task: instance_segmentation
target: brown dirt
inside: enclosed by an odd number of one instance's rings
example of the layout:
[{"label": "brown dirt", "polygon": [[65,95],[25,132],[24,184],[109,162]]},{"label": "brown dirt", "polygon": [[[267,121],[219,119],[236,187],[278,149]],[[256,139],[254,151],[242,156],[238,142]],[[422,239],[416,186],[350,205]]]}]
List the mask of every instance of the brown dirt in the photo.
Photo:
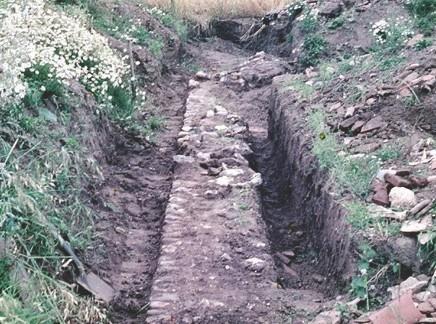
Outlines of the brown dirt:
[{"label": "brown dirt", "polygon": [[115,150],[109,154],[108,163],[102,171],[106,181],[95,191],[96,199],[94,207],[100,213],[96,225],[96,241],[94,247],[87,253],[87,260],[94,270],[113,285],[118,294],[111,307],[111,319],[117,323],[140,323],[145,321],[152,278],[156,268],[159,254],[162,222],[172,182],[173,162],[172,157],[177,151],[175,139],[181,125],[184,108],[185,84],[184,77],[173,75],[162,81],[155,94],[158,99],[155,104],[160,107],[160,114],[165,120],[165,129],[158,134],[154,144],[116,134],[111,139],[115,144]]}]

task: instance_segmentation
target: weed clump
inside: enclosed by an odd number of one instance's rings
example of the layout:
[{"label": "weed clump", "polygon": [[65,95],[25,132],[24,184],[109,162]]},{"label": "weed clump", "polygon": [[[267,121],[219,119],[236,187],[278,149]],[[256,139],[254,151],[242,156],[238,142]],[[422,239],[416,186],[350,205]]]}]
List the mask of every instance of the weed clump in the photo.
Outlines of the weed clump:
[{"label": "weed clump", "polygon": [[315,92],[315,89],[310,85],[300,80],[296,79],[294,79],[289,82],[286,86],[285,90],[291,90],[297,92],[302,98],[306,99],[310,98],[313,93]]},{"label": "weed clump", "polygon": [[406,6],[409,11],[415,20],[417,26],[423,33],[427,35],[431,35],[435,31],[436,25],[436,2],[433,0],[406,0]]},{"label": "weed clump", "polygon": [[303,16],[299,24],[299,26],[302,32],[307,33],[312,33],[316,31],[318,29],[319,25],[317,14],[314,12],[309,10],[309,11],[303,13]]},{"label": "weed clump", "polygon": [[375,51],[381,52],[384,54],[395,54],[399,52],[404,46],[409,38],[414,34],[411,22],[407,19],[401,18],[387,20],[383,19],[373,24],[371,29],[376,40],[376,44],[374,48]]},{"label": "weed clump", "polygon": [[313,130],[315,135],[313,145],[313,151],[321,167],[329,170],[332,176],[337,182],[342,191],[346,190],[361,198],[365,198],[369,194],[370,184],[378,169],[378,164],[376,160],[370,157],[358,158],[338,154],[341,150],[333,134],[330,133],[325,126],[325,116],[321,111],[317,110],[310,115],[309,121],[310,125]]},{"label": "weed clump", "polygon": [[315,66],[319,64],[321,56],[326,53],[327,47],[327,43],[325,39],[319,35],[315,34],[311,35],[305,37],[303,45],[303,52],[300,58],[300,63],[306,67]]},{"label": "weed clump", "polygon": [[381,282],[384,280],[388,280],[398,275],[399,269],[399,265],[380,254],[370,244],[365,242],[358,247],[359,260],[358,265],[359,274],[353,277],[351,284],[351,293],[363,302],[360,306],[367,311],[374,309],[386,302],[386,297],[385,290],[376,288],[377,283],[382,285],[387,283]]}]

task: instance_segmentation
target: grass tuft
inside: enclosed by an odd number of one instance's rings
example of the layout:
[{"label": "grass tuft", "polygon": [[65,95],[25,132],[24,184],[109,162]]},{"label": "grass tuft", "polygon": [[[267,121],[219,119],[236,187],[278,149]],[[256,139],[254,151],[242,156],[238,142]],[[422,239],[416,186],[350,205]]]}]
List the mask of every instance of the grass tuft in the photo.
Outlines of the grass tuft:
[{"label": "grass tuft", "polygon": [[361,198],[365,198],[369,193],[371,182],[378,170],[378,164],[375,159],[366,157],[358,158],[338,154],[342,149],[335,139],[334,135],[330,133],[328,129],[325,125],[325,116],[323,112],[319,110],[314,110],[309,117],[309,124],[314,132],[313,151],[321,167],[329,170],[331,175],[336,181],[339,187],[343,191],[348,191]]}]

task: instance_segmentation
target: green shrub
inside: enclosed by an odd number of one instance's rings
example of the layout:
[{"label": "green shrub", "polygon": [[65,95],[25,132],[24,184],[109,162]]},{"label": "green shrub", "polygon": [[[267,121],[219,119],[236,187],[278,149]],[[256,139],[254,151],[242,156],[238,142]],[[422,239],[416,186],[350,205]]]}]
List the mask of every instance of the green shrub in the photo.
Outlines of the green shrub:
[{"label": "green shrub", "polygon": [[303,66],[307,67],[312,66],[316,66],[320,62],[320,58],[326,51],[327,47],[327,43],[323,37],[315,34],[316,35],[310,35],[305,37],[303,45],[303,52],[300,58],[300,62]]},{"label": "green shrub", "polygon": [[305,14],[299,25],[300,28],[302,32],[307,33],[312,33],[316,31],[318,29],[319,25],[318,21],[317,16],[309,12]]},{"label": "green shrub", "polygon": [[110,115],[114,120],[119,121],[124,121],[131,118],[136,109],[135,104],[130,91],[120,87],[110,87],[108,93],[112,107],[110,111]]}]

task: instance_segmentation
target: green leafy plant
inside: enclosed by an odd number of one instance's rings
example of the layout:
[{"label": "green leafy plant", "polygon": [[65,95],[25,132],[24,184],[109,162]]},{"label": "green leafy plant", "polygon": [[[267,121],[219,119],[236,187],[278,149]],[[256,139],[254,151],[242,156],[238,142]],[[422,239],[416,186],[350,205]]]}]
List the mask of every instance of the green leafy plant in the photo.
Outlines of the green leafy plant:
[{"label": "green leafy plant", "polygon": [[382,161],[384,162],[392,160],[398,159],[402,156],[401,149],[398,145],[386,145],[380,149],[376,152],[376,156]]},{"label": "green leafy plant", "polygon": [[326,52],[327,48],[327,43],[323,37],[317,34],[313,34],[305,37],[303,45],[303,52],[300,58],[300,63],[304,66],[308,67],[309,66],[317,66],[320,61],[321,56]]},{"label": "green leafy plant", "polygon": [[378,253],[370,243],[364,242],[358,246],[358,254],[359,258],[357,266],[359,271],[357,275],[353,277],[351,284],[351,293],[356,297],[363,301],[364,310],[368,311],[382,304],[386,301],[385,290],[390,285],[392,285],[392,281],[398,274],[399,268],[397,263],[390,260]]},{"label": "green leafy plant", "polygon": [[319,25],[318,20],[316,15],[311,13],[312,12],[308,12],[306,13],[305,13],[302,20],[300,21],[299,26],[302,32],[307,33],[312,33],[316,31],[318,29]]},{"label": "green leafy plant", "polygon": [[429,35],[435,30],[436,26],[436,4],[434,0],[408,0],[406,3],[406,7],[414,18],[417,26],[421,29],[421,31],[428,35]]},{"label": "green leafy plant", "polygon": [[35,107],[43,105],[43,99],[54,98],[60,99],[64,97],[65,93],[63,84],[59,81],[53,73],[52,68],[47,64],[42,65],[38,64],[26,69],[23,76],[28,85],[28,90],[26,95],[23,100],[26,106],[31,107]]},{"label": "green leafy plant", "polygon": [[421,40],[417,42],[417,44],[413,47],[418,51],[420,51],[426,48],[431,46],[432,45],[432,41],[429,39],[425,38]]},{"label": "green leafy plant", "polygon": [[337,29],[341,27],[345,24],[346,20],[344,16],[340,16],[334,19],[330,22],[327,25],[328,28],[333,30]]},{"label": "green leafy plant", "polygon": [[371,270],[371,266],[378,254],[372,248],[369,244],[365,243],[359,246],[359,255],[358,268],[360,275],[353,278],[351,285],[352,292],[356,297],[366,301],[366,309],[369,310],[370,306],[368,283]]},{"label": "green leafy plant", "polygon": [[373,219],[370,215],[367,207],[363,203],[357,202],[353,202],[346,204],[346,208],[348,212],[348,217],[347,219],[350,224],[355,228],[360,230],[364,230],[368,228],[373,223]]}]

